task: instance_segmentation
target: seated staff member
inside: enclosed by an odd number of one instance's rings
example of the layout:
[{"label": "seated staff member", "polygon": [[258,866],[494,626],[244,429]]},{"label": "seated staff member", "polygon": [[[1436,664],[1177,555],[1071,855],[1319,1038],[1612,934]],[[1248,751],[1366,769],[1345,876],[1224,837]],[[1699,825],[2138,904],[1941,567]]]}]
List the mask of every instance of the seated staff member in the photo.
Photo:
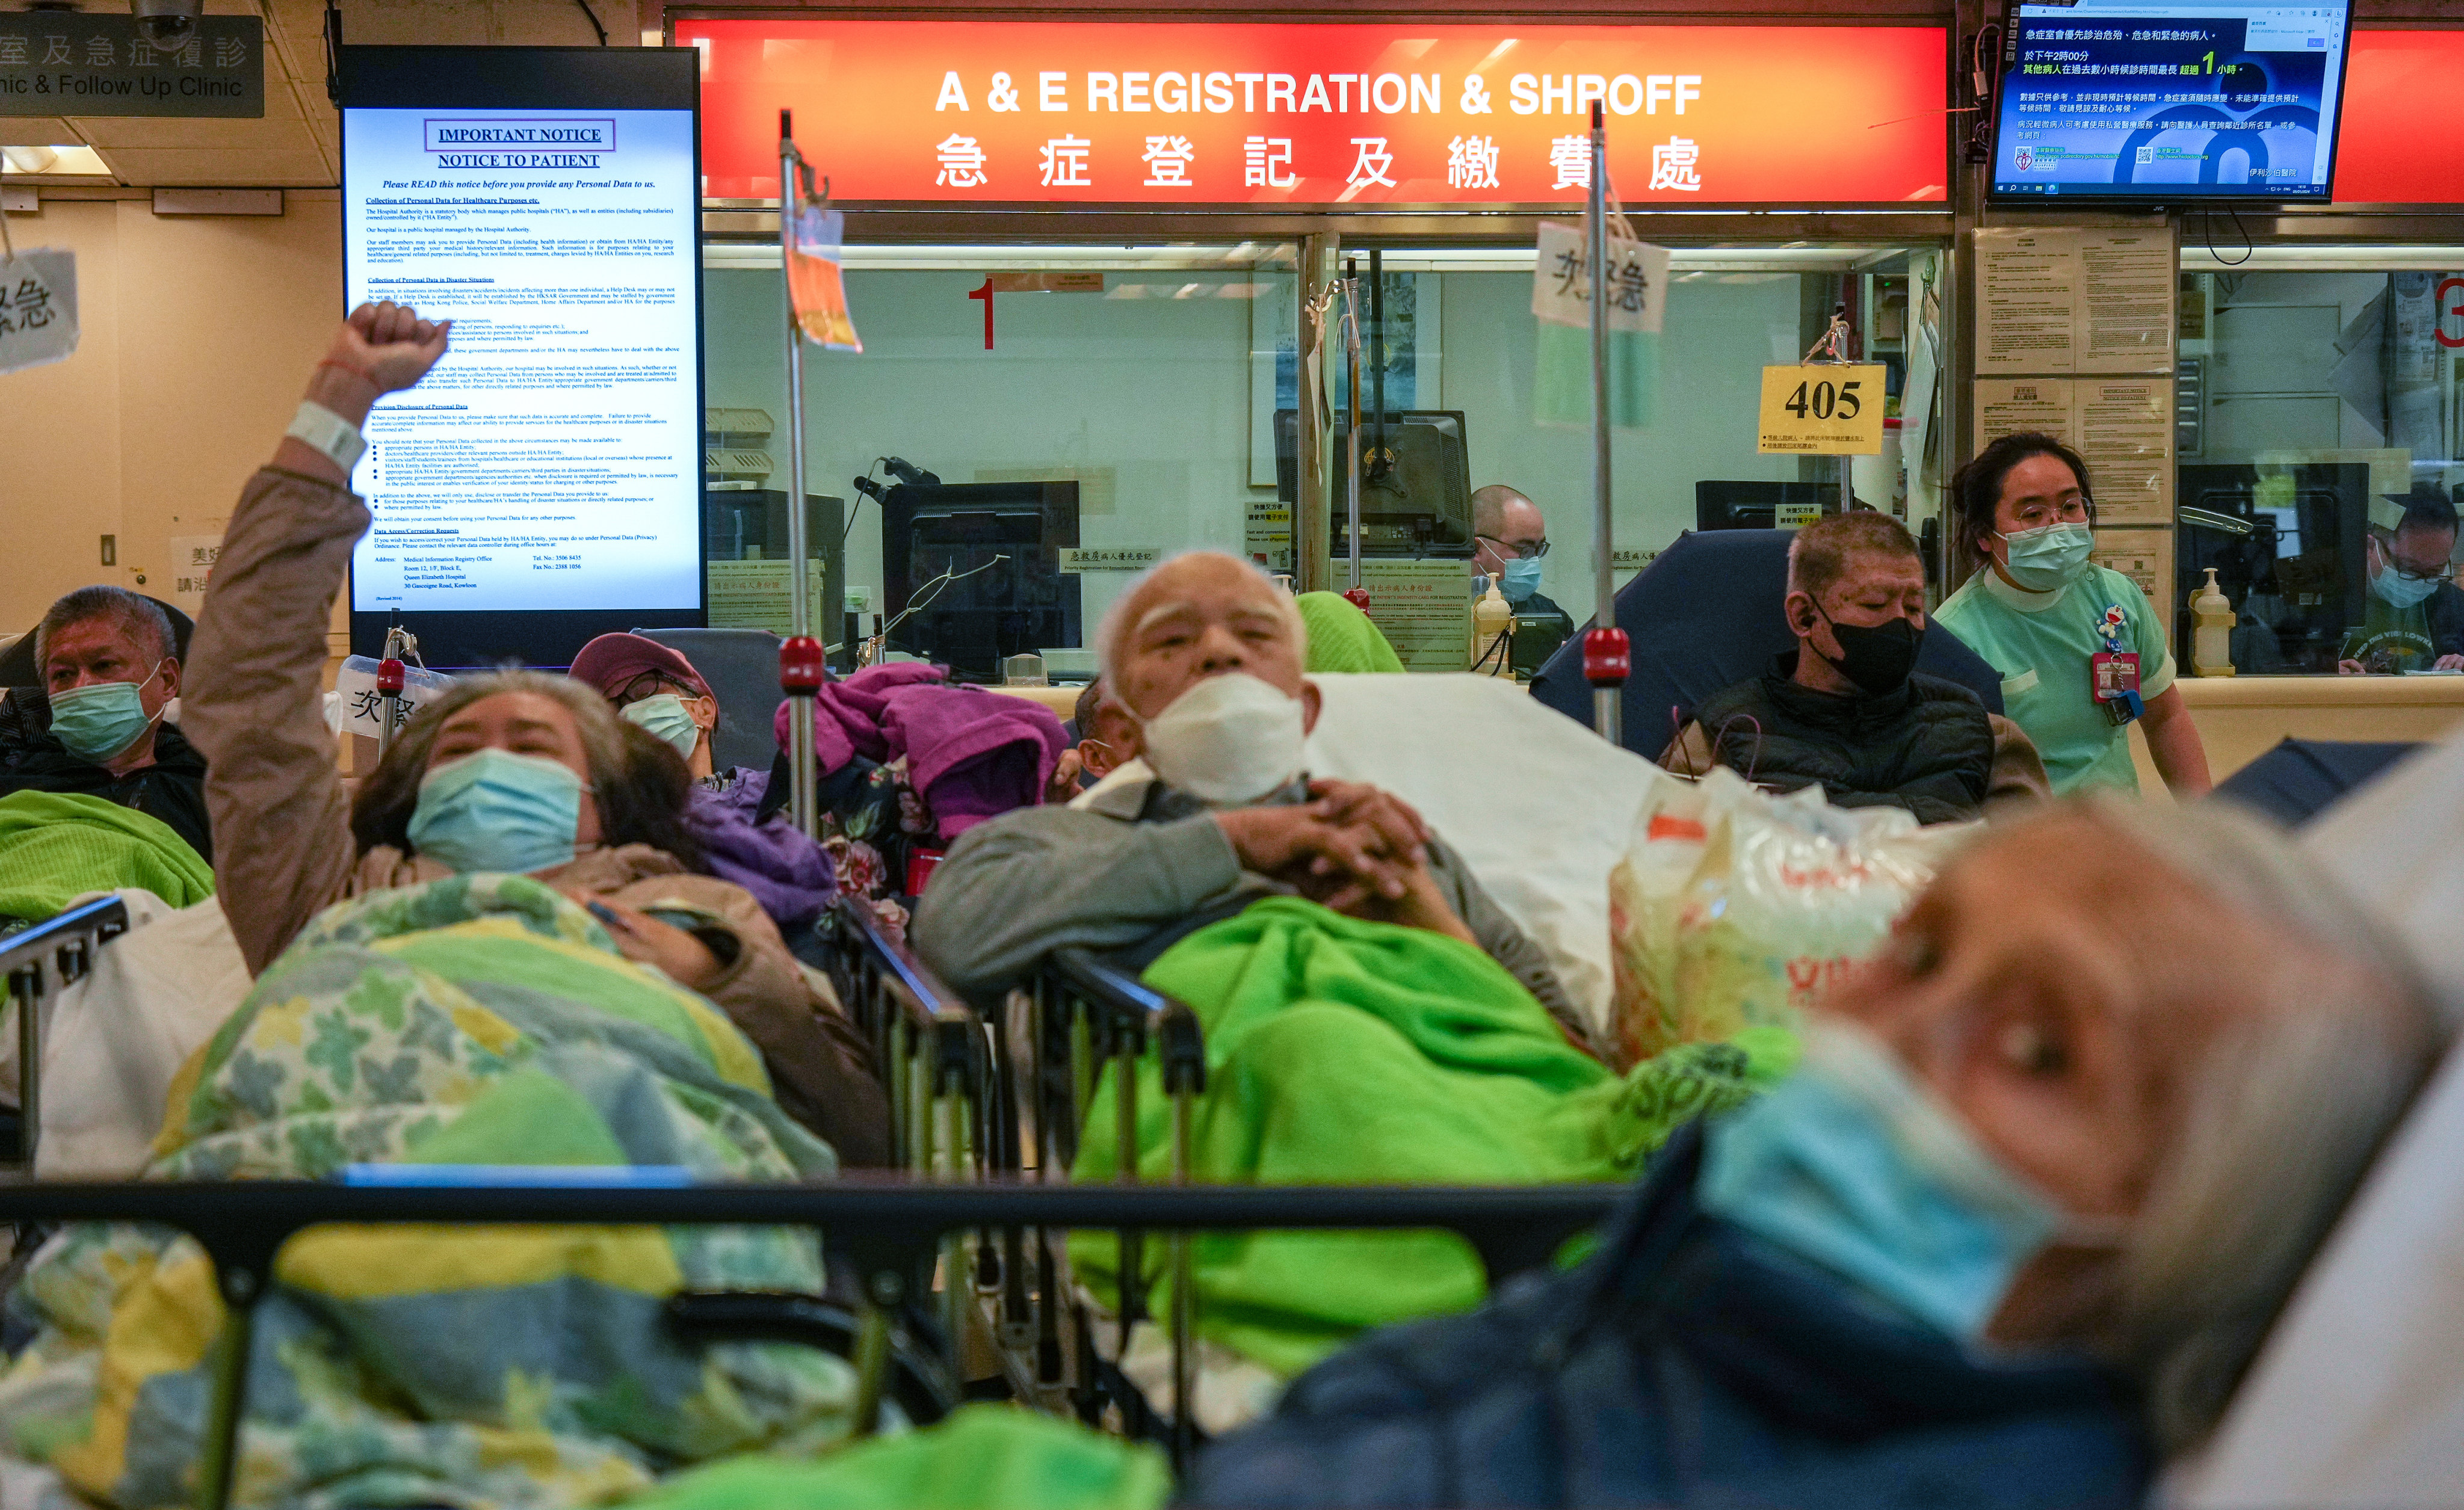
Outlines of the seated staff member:
[{"label": "seated staff member", "polygon": [[1703,776],[1717,762],[1784,793],[1817,784],[1835,806],[1901,806],[1926,823],[1974,820],[1994,809],[2030,806],[2049,796],[2045,771],[2031,743],[2008,719],[1990,713],[1969,689],[1912,669],[1925,630],[1924,564],[1916,542],[1897,520],[1873,511],[1823,517],[1798,530],[1791,543],[1785,613],[1798,643],[1762,676],[1724,690],[1704,703],[1662,758],[1662,766],[1684,775]]},{"label": "seated staff member", "polygon": [[52,604],[35,631],[35,657],[45,685],[41,692],[14,689],[0,715],[0,796],[27,791],[96,797],[161,820],[207,860],[212,852],[205,792],[206,761],[164,713],[180,695],[183,667],[170,621],[155,601],[116,586],[97,585],[72,591]]},{"label": "seated staff member", "polygon": [[2365,536],[2367,594],[2365,621],[2348,631],[2339,649],[2339,671],[2343,674],[2384,674],[2413,670],[2464,670],[2464,591],[2452,582],[2459,517],[2444,487],[2426,481],[2395,499],[2406,507],[2393,531],[2371,527]]},{"label": "seated staff member", "polygon": [[1995,440],[1959,471],[1952,483],[1955,539],[1974,575],[1937,610],[1936,619],[2002,673],[2005,712],[2035,743],[2056,795],[2100,786],[2138,792],[2127,725],[2141,721],[2153,763],[2177,799],[2203,796],[2211,788],[2203,744],[2179,693],[2165,624],[2131,580],[2090,561],[2095,515],[2086,468],[2076,452],[2047,434],[2022,433]]},{"label": "seated staff member", "polygon": [[235,508],[198,629],[184,711],[210,764],[206,795],[221,843],[216,887],[243,958],[260,975],[319,910],[343,898],[474,872],[528,874],[591,904],[618,951],[713,1000],[763,1053],[781,1107],[825,1139],[848,1166],[887,1162],[887,1105],[863,1039],[831,1003],[818,996],[760,907],[738,886],[685,872],[697,847],[682,818],[689,777],[671,748],[617,719],[603,696],[566,678],[514,671],[467,679],[411,719],[353,799],[343,791],[319,692],[330,608],[370,514],[346,484],[367,412],[383,394],[410,389],[447,350],[448,329],[389,302],[356,309],[314,369],[300,412],[268,466],[250,479]]},{"label": "seated staff member", "polygon": [[1160,564],[1119,599],[1097,630],[1098,666],[1121,714],[1109,718],[1123,760],[1142,758],[1069,806],[1018,809],[971,828],[954,843],[919,902],[911,936],[926,964],[970,997],[996,999],[1053,950],[1072,945],[1153,956],[1196,927],[1232,916],[1264,895],[1307,894],[1348,915],[1440,931],[1481,948],[1516,977],[1578,1044],[1589,1045],[1581,1020],[1545,956],[1409,807],[1373,786],[1308,780],[1302,744],[1320,709],[1320,690],[1303,675],[1304,631],[1294,601],[1248,562],[1224,553],[1196,550]]}]

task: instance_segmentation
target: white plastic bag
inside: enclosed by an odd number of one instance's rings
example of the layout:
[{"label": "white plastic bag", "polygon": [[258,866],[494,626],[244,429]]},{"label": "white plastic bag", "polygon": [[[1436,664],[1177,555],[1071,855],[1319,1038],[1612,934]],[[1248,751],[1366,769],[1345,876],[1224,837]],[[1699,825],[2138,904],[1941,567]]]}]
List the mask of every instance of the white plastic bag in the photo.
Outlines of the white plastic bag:
[{"label": "white plastic bag", "polygon": [[1792,1025],[1805,1007],[1886,937],[1891,925],[1930,881],[1943,856],[1976,825],[1920,826],[1900,808],[1835,809],[1815,786],[1779,799],[1765,795],[1724,767],[1695,785],[1671,790],[1639,816],[1627,855],[1610,876],[1615,978],[1612,1028],[1620,1064],[1629,1064],[1681,1042],[1717,1040],[1753,1024]]}]

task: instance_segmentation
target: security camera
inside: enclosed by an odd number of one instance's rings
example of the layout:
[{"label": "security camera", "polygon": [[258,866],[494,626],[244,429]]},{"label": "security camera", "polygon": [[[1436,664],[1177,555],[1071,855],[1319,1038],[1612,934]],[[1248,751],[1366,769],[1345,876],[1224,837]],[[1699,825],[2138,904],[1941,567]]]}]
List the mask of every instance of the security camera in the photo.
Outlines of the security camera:
[{"label": "security camera", "polygon": [[202,11],[202,0],[130,0],[131,10],[143,35],[158,51],[178,47],[194,35]]}]

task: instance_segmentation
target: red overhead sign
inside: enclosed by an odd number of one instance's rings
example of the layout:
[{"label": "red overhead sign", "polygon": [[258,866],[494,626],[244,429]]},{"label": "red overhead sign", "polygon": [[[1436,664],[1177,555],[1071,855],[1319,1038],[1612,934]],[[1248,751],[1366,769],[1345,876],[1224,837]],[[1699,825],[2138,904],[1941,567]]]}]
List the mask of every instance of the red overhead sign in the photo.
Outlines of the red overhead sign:
[{"label": "red overhead sign", "polygon": [[2464,204],[2464,97],[2454,88],[2459,69],[2464,67],[2464,33],[2438,31],[2356,31],[2351,37],[2334,180],[2334,200],[2365,204]]},{"label": "red overhead sign", "polygon": [[678,20],[676,41],[702,49],[705,194],[722,198],[777,198],[777,112],[793,110],[800,144],[842,202],[1236,204],[1309,209],[1350,205],[1567,205],[1580,201],[1589,181],[1585,119],[1595,98],[1607,109],[1611,181],[1629,205],[1942,202],[1947,185],[1945,32],[1927,27],[1661,27],[896,21],[763,18]]}]

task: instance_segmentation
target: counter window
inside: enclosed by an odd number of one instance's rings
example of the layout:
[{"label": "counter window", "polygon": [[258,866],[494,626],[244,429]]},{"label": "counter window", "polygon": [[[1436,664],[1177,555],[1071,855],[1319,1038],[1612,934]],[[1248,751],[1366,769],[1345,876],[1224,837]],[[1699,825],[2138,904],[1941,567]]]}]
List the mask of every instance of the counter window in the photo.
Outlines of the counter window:
[{"label": "counter window", "polygon": [[[808,491],[821,498],[814,540],[845,539],[843,572],[815,563],[816,586],[841,588],[861,621],[915,610],[892,641],[984,672],[1009,653],[1086,646],[1104,609],[1148,560],[1192,547],[1218,547],[1290,571],[1299,377],[1298,249],[1255,243],[1208,248],[850,248],[847,283],[864,355],[806,354]],[[1620,580],[1687,529],[1778,524],[1838,498],[1843,470],[1859,500],[1919,523],[1936,514],[1936,250],[1802,245],[1677,248],[1665,320],[1649,370],[1648,426],[1615,432],[1616,545]],[[1463,587],[1484,568],[1578,627],[1594,610],[1588,425],[1552,423],[1544,339],[1531,314],[1534,252],[1524,247],[1381,250],[1375,362],[1364,362],[1361,385],[1364,546],[1386,558],[1417,558]],[[776,246],[712,244],[705,249],[713,622],[767,623],[781,612],[786,460],[779,264]],[[1761,366],[1797,361],[1844,304],[1859,359],[1887,368],[1885,454],[1840,461],[1756,454]],[[1332,536],[1342,552],[1342,447],[1350,382],[1336,349],[1327,380],[1337,412]],[[1041,564],[1056,542],[1073,551],[1067,573]],[[1511,489],[1534,507],[1502,506],[1489,487]]]},{"label": "counter window", "polygon": [[[2453,584],[2457,487],[2459,320],[2440,308],[2464,301],[2464,278],[2440,269],[2464,268],[2464,250],[2405,249],[2401,258],[2360,252],[2264,249],[2247,265],[2226,268],[2203,253],[2185,253],[2177,403],[2178,461],[2177,603],[2184,604],[2210,566],[2236,612],[2230,655],[2240,674],[2407,673],[2464,667],[2464,594]],[[2189,645],[2190,610],[2182,606],[2177,644]]]}]

